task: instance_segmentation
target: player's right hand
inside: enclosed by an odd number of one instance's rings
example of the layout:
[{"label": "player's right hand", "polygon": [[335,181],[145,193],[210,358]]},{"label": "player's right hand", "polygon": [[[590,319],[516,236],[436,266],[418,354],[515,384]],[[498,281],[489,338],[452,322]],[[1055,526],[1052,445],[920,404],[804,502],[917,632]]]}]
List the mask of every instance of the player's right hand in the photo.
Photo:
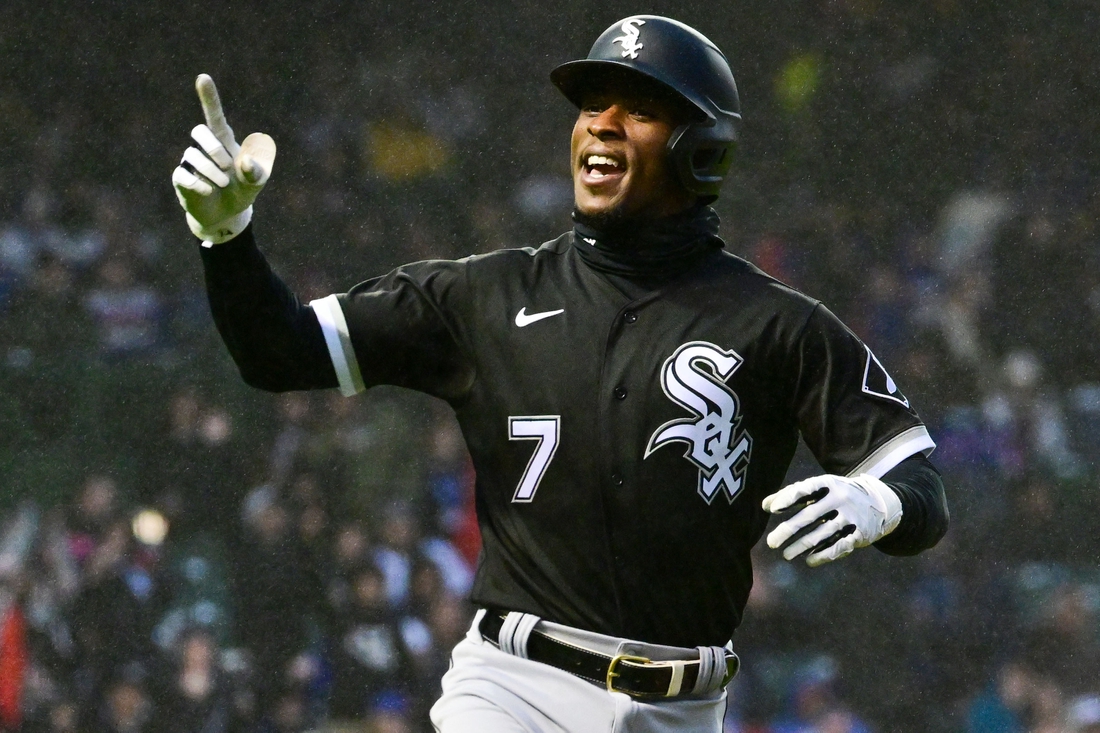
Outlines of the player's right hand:
[{"label": "player's right hand", "polygon": [[194,127],[191,136],[196,145],[188,148],[172,176],[172,182],[191,231],[206,243],[216,244],[228,241],[242,232],[251,220],[253,203],[270,176],[277,148],[272,138],[264,133],[252,133],[239,146],[225,118],[218,93],[211,77],[202,73],[196,80],[196,87],[207,123]]}]

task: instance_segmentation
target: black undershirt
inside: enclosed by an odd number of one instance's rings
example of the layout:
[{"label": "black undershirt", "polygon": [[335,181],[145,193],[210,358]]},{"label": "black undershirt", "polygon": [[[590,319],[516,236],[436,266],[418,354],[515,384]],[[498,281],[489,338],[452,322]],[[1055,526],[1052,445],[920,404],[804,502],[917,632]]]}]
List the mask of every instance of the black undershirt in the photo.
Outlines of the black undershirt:
[{"label": "black undershirt", "polygon": [[273,392],[338,387],[338,381],[315,311],[301,301],[272,270],[254,240],[253,229],[251,224],[233,240],[209,247],[200,247],[209,302],[214,322],[245,382],[251,386]]},{"label": "black undershirt", "polygon": [[719,223],[717,214],[709,207],[697,206],[675,215],[657,220],[635,219],[611,223],[597,221],[574,211],[574,248],[585,264],[602,275],[627,297],[633,300],[662,287],[692,270],[725,246],[717,234]]}]

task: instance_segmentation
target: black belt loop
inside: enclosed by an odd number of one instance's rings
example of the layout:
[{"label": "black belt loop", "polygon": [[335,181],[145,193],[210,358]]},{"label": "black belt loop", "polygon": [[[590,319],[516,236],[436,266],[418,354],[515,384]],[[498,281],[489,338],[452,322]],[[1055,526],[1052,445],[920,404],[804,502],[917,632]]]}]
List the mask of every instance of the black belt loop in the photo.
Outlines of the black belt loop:
[{"label": "black belt loop", "polygon": [[[559,641],[535,630],[530,633],[527,642],[527,658],[563,670],[597,685],[606,686],[608,690],[622,692],[635,697],[676,697],[693,693],[701,664],[700,659],[676,661],[652,661],[641,657],[626,655],[610,656]],[[487,609],[479,625],[479,631],[486,640],[499,647],[499,636],[505,617],[498,612]],[[728,684],[737,670],[738,662],[736,655],[727,651],[726,661],[727,673],[722,685]]]}]

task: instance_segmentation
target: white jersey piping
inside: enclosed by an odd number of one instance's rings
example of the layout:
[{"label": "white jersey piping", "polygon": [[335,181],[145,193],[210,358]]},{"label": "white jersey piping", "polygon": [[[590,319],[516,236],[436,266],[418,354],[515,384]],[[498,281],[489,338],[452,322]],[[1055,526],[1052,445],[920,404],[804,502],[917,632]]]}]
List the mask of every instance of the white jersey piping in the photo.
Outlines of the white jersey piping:
[{"label": "white jersey piping", "polygon": [[351,341],[347,323],[336,295],[330,295],[324,298],[311,301],[308,305],[314,309],[323,333],[333,366],[337,376],[341,393],[349,397],[363,391],[365,387]]},{"label": "white jersey piping", "polygon": [[885,443],[848,472],[848,477],[866,473],[879,478],[907,458],[921,452],[928,456],[936,446],[924,425],[918,425],[904,431]]}]

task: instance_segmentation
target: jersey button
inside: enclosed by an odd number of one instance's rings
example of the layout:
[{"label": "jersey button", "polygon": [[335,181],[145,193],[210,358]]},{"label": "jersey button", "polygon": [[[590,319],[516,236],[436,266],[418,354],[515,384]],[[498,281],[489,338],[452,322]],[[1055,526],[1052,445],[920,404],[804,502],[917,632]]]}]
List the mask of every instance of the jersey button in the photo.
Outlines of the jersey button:
[{"label": "jersey button", "polygon": [[627,323],[631,324],[635,323],[638,319],[637,312],[629,311],[624,314],[623,318]]},{"label": "jersey button", "polygon": [[620,386],[614,389],[613,394],[616,399],[621,400],[625,399],[628,393],[624,387]]},{"label": "jersey button", "polygon": [[611,476],[612,483],[616,486],[622,486],[624,482],[622,475],[618,473],[613,473]]}]

